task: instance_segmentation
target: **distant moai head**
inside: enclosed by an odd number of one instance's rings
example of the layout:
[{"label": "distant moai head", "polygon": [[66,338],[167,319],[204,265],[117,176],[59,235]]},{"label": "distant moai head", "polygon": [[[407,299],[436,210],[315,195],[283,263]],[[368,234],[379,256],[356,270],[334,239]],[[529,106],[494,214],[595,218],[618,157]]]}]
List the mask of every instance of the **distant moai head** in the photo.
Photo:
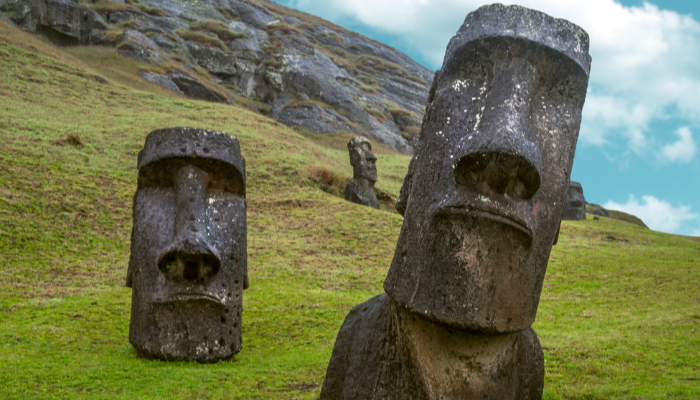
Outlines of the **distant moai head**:
[{"label": "distant moai head", "polygon": [[567,220],[586,220],[586,203],[583,192],[582,185],[577,182],[571,181],[568,188],[566,201],[562,219]]},{"label": "distant moai head", "polygon": [[371,144],[367,138],[359,136],[351,139],[348,143],[348,147],[350,158],[350,162],[353,167],[353,178],[364,178],[372,182],[377,182],[376,158],[371,151]]},{"label": "distant moai head", "polygon": [[463,25],[449,43],[442,68],[436,75],[430,93],[417,151],[411,162],[397,206],[405,217],[392,264],[384,285],[386,292],[402,306],[431,320],[454,327],[488,334],[521,331],[534,322],[548,259],[564,206],[587,87],[590,64],[588,34],[578,26],[523,7],[496,5],[482,7],[468,15]]},{"label": "distant moai head", "polygon": [[241,154],[238,140],[226,133],[193,128],[176,127],[153,131],[147,136],[143,150],[138,155],[138,186],[133,202],[133,227],[131,239],[131,253],[126,285],[133,288],[129,341],[138,351],[148,356],[168,360],[193,360],[211,362],[228,358],[240,351],[242,344],[241,330],[242,290],[248,288],[245,182],[245,161]]}]

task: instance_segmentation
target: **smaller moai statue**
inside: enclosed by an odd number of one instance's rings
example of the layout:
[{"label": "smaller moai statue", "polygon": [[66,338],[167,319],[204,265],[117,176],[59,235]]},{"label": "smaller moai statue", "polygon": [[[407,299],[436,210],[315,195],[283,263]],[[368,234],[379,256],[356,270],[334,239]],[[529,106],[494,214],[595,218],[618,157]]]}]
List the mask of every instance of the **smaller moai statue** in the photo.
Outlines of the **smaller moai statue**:
[{"label": "smaller moai statue", "polygon": [[570,181],[568,189],[564,212],[562,219],[565,220],[586,220],[586,203],[583,192],[582,186],[579,182]]},{"label": "smaller moai statue", "polygon": [[345,199],[352,202],[377,209],[379,208],[374,186],[377,181],[376,158],[371,151],[371,145],[368,139],[359,136],[351,139],[348,143],[350,162],[353,167],[353,179],[346,185],[345,192]]},{"label": "smaller moai statue", "polygon": [[245,162],[237,138],[222,132],[192,128],[179,127],[155,130],[147,136],[143,150],[138,155],[138,185],[133,201],[133,223],[130,259],[125,286],[133,288],[129,341],[143,356],[167,360],[195,360],[201,362],[213,362],[229,358],[242,349],[242,291],[248,287],[247,257]]}]

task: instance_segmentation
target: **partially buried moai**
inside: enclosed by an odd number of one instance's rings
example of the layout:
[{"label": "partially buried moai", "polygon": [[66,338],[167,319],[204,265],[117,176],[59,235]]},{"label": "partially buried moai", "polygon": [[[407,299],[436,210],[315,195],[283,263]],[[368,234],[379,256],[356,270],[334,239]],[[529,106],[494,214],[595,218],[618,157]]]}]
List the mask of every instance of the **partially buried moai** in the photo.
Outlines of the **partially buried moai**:
[{"label": "partially buried moai", "polygon": [[338,334],[321,393],[321,399],[539,399],[542,395],[544,376],[543,352],[533,326],[548,260],[562,216],[587,87],[590,65],[588,35],[578,26],[520,6],[490,5],[472,12],[448,45],[442,70],[436,72],[417,149],[409,167],[396,207],[405,217],[383,293],[351,309]]},{"label": "partially buried moai", "polygon": [[368,139],[360,136],[351,139],[348,143],[350,162],[353,167],[353,179],[345,186],[345,199],[352,202],[378,209],[379,207],[374,186],[377,181],[376,158],[371,151],[371,145]]},{"label": "partially buried moai", "polygon": [[200,362],[212,362],[230,357],[242,349],[241,319],[242,307],[242,291],[248,287],[245,181],[245,161],[241,154],[238,139],[225,133],[201,129],[179,127],[152,131],[138,157],[138,186],[133,202],[133,227],[131,239],[131,251],[126,286],[133,288],[129,341],[144,356],[168,360],[196,360]]},{"label": "partially buried moai", "polygon": [[562,219],[565,220],[586,220],[586,203],[583,192],[582,186],[579,182],[570,181],[567,192],[567,196]]}]

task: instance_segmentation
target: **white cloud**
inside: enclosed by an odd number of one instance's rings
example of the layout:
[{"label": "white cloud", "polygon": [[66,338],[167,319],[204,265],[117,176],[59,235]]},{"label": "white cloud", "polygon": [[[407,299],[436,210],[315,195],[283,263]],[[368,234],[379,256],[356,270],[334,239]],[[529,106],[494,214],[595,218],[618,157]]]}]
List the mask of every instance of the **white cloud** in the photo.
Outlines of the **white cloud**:
[{"label": "white cloud", "polygon": [[668,202],[649,195],[642,196],[643,204],[638,201],[635,196],[630,195],[627,204],[621,204],[611,201],[609,201],[602,206],[607,209],[622,211],[639,217],[648,226],[654,230],[673,233],[679,233],[684,222],[697,222],[700,218],[697,214],[690,212],[691,206],[684,206],[674,207]]},{"label": "white cloud", "polygon": [[[683,16],[647,3],[640,7],[625,7],[613,0],[518,0],[518,4],[545,12],[555,17],[568,19],[584,28],[590,35],[593,61],[588,96],[584,110],[580,142],[593,145],[604,145],[617,136],[626,140],[633,155],[658,155],[661,141],[649,129],[652,122],[678,118],[685,120],[690,125],[700,125],[700,102],[696,101],[700,89],[700,24],[689,16]],[[462,23],[467,14],[485,3],[481,0],[286,0],[287,4],[336,21],[355,21],[401,38],[408,48],[413,48],[431,62],[430,68],[440,68],[447,43]],[[684,160],[685,154],[669,152],[674,155],[663,154],[666,158],[675,157],[676,162]]]},{"label": "white cloud", "polygon": [[686,163],[692,161],[695,156],[697,149],[696,144],[689,129],[686,126],[677,130],[675,134],[679,136],[679,140],[674,143],[664,146],[661,153],[664,158],[672,162]]}]

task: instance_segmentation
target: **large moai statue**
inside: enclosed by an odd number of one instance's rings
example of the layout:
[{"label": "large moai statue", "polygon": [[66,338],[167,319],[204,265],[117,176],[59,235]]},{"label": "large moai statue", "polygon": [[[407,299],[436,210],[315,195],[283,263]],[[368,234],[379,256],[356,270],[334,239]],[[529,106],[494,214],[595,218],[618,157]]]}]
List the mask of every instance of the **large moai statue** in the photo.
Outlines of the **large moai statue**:
[{"label": "large moai statue", "polygon": [[583,192],[582,186],[579,182],[570,181],[567,193],[567,196],[562,220],[586,220],[586,203]]},{"label": "large moai statue", "polygon": [[245,181],[245,161],[241,154],[238,140],[226,133],[192,128],[177,127],[153,131],[147,136],[143,150],[138,155],[138,186],[133,202],[133,227],[131,239],[131,251],[126,286],[133,288],[129,341],[144,356],[168,360],[196,360],[200,362],[212,362],[230,357],[242,349],[241,317],[242,309],[242,291],[248,287]]},{"label": "large moai statue", "polygon": [[490,5],[472,12],[448,45],[443,66],[434,79],[416,153],[411,162],[396,207],[405,217],[383,293],[352,309],[339,331],[322,389],[321,399],[541,399],[544,379],[543,352],[533,326],[550,252],[560,223],[575,152],[590,67],[588,35],[578,26],[520,6]]},{"label": "large moai statue", "polygon": [[345,199],[352,202],[378,209],[379,207],[374,186],[377,181],[376,158],[371,151],[371,145],[368,139],[360,136],[351,139],[348,143],[350,162],[353,167],[353,179],[345,186]]}]

